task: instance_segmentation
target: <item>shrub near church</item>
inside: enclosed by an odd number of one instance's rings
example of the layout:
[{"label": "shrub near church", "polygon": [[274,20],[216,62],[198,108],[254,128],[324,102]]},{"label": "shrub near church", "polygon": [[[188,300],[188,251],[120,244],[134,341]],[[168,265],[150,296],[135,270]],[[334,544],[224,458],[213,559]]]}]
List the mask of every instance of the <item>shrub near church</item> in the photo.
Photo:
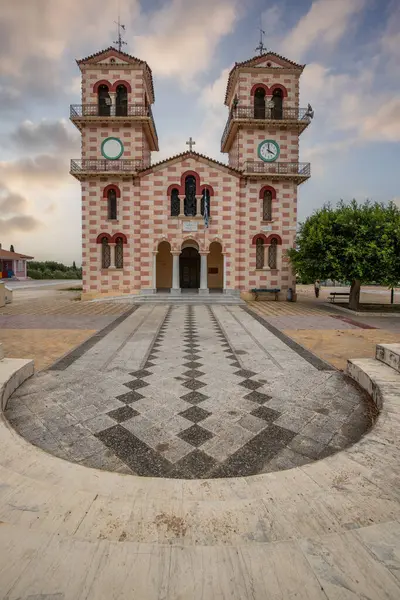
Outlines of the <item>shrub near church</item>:
[{"label": "shrub near church", "polygon": [[74,261],[72,266],[68,266],[54,261],[47,261],[43,262],[35,261],[28,262],[28,269],[27,276],[33,279],[65,279],[67,280],[82,279],[82,268],[77,268]]}]

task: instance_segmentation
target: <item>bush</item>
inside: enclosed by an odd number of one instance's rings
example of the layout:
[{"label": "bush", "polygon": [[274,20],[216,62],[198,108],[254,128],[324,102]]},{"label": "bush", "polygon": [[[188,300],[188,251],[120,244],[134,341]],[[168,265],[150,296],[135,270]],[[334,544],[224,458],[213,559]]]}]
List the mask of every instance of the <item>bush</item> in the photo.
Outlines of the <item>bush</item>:
[{"label": "bush", "polygon": [[37,279],[38,280],[43,278],[42,273],[40,270],[36,269],[28,269],[27,272],[27,276],[33,279]]}]

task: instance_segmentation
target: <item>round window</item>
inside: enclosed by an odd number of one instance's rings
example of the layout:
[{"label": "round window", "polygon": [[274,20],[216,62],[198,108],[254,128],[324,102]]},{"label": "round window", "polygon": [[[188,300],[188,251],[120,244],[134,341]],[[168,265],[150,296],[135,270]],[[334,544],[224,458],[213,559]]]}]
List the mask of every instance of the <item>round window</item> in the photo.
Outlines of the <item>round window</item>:
[{"label": "round window", "polygon": [[115,137],[108,137],[102,142],[101,149],[101,153],[106,159],[115,160],[121,157],[124,151],[123,145],[120,139]]}]

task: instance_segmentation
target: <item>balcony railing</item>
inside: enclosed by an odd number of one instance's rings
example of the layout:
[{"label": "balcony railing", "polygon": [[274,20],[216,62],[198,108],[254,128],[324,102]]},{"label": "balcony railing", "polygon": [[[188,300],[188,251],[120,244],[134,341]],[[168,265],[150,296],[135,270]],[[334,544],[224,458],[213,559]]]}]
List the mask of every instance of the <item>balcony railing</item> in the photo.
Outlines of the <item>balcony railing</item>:
[{"label": "balcony railing", "polygon": [[250,106],[246,107],[238,106],[236,108],[231,110],[221,139],[221,146],[223,147],[226,141],[232,120],[248,119],[257,120],[290,121],[300,123],[304,128],[310,123],[311,119],[309,115],[309,110],[305,108],[283,107],[284,108],[271,107],[273,108],[265,107],[266,108]]},{"label": "balcony railing", "polygon": [[138,104],[126,104],[113,106],[94,103],[89,104],[77,105],[70,105],[70,116],[71,120],[84,118],[85,117],[102,117],[106,118],[111,117],[146,117],[150,118],[157,138],[157,132],[151,108],[152,107]]},{"label": "balcony railing", "polygon": [[311,172],[310,163],[294,163],[282,162],[266,163],[259,161],[245,161],[243,172],[247,174],[264,174],[272,176],[275,175],[279,176],[283,175],[292,176],[295,178],[305,179],[311,176]]},{"label": "balcony railing", "polygon": [[133,173],[139,171],[149,165],[144,165],[143,160],[133,159],[119,159],[115,160],[99,159],[71,159],[70,173],[78,175],[82,173],[97,173],[110,172],[117,173],[121,172],[126,173]]}]

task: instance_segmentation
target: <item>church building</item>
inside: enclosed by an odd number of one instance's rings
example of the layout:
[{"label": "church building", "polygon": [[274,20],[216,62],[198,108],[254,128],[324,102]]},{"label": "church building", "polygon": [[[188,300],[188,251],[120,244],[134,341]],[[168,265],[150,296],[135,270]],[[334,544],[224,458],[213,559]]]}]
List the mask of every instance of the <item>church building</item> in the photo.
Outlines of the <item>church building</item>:
[{"label": "church building", "polygon": [[285,252],[294,245],[297,219],[297,186],[310,178],[310,164],[299,162],[299,137],[313,118],[311,107],[299,109],[299,80],[304,67],[272,52],[268,52],[234,65],[228,77],[225,99],[227,120],[221,139],[221,151],[229,156],[226,164],[196,152],[190,137],[188,150],[152,165],[152,153],[160,149],[151,107],[155,100],[152,73],[148,63],[111,47],[77,62],[82,74],[82,105],[71,105],[70,118],[82,134],[82,157],[71,161],[71,174],[81,182],[82,198],[83,299],[129,294],[153,294],[161,291],[176,295],[188,288],[204,296],[213,291],[246,299],[253,288],[279,289],[279,299],[286,299],[289,287],[295,293],[295,279]]}]

